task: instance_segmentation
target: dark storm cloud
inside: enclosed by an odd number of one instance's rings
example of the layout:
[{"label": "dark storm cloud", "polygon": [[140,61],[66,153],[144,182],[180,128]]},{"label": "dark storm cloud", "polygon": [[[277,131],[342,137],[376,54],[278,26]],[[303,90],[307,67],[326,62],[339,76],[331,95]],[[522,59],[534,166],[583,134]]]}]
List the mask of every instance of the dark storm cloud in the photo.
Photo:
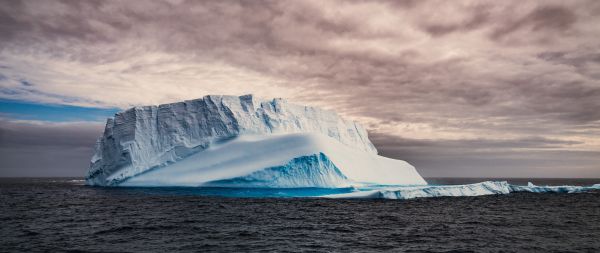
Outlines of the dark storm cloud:
[{"label": "dark storm cloud", "polygon": [[[102,13],[94,11],[101,5],[96,1],[58,1],[51,3],[47,2],[17,1],[3,1],[2,7],[0,7],[0,31],[4,37],[3,42],[8,42],[16,40],[24,40],[29,43],[43,43],[44,41],[78,39],[83,39],[89,41],[107,41],[115,39],[108,34],[93,26],[93,23],[86,21],[82,14]],[[123,30],[129,27],[125,27],[117,20],[113,20],[110,18],[101,18],[97,17],[97,20],[106,25]],[[41,13],[37,11],[47,11],[47,13]],[[29,12],[34,10],[37,14]]]},{"label": "dark storm cloud", "polygon": [[[596,1],[366,1],[5,1],[0,6],[0,52],[74,62],[88,67],[118,62],[126,66],[113,74],[118,83],[108,83],[94,90],[88,88],[78,91],[74,84],[54,95],[54,89],[43,89],[45,83],[34,80],[32,87],[12,86],[1,91],[7,96],[19,91],[15,96],[53,99],[76,98],[82,94],[114,92],[121,93],[135,81],[126,79],[125,74],[137,75],[154,66],[134,60],[136,56],[159,52],[173,56],[176,62],[221,63],[243,70],[248,70],[281,81],[271,85],[274,89],[296,89],[289,98],[294,101],[323,106],[362,120],[373,130],[409,138],[399,125],[425,125],[442,144],[449,135],[459,144],[501,149],[508,145],[505,141],[472,141],[490,137],[518,140],[513,145],[536,149],[584,147],[596,150],[599,140],[592,133],[600,127],[600,44],[599,40],[600,4]],[[106,97],[103,103],[121,105],[140,96],[137,88],[132,94]],[[180,99],[196,87],[191,83],[169,98]],[[23,72],[30,75],[37,74],[25,64]],[[30,76],[10,77],[4,72],[8,80],[19,80]],[[82,75],[78,82],[87,83],[91,78]],[[552,140],[568,140],[564,142],[548,143]],[[180,73],[164,73],[175,77]],[[148,83],[147,78],[137,83]]]},{"label": "dark storm cloud", "polygon": [[60,147],[83,148],[89,148],[91,143],[93,144],[103,129],[101,124],[81,123],[67,123],[63,124],[55,123],[38,124],[18,123],[4,121],[0,121],[0,147],[5,148],[11,147],[14,148],[25,148],[34,146],[41,147]]},{"label": "dark storm cloud", "polygon": [[392,148],[396,146],[400,143],[406,145],[419,147],[436,146],[456,151],[457,148],[469,148],[475,150],[479,150],[489,148],[493,149],[498,148],[521,149],[530,149],[528,148],[544,149],[559,148],[565,145],[570,145],[581,144],[581,142],[550,139],[539,137],[531,137],[527,138],[503,140],[491,139],[452,140],[439,141],[435,140],[413,139],[406,139],[388,134],[372,133],[370,137],[374,143],[383,148]]},{"label": "dark storm cloud", "polygon": [[426,24],[422,25],[423,29],[427,32],[433,36],[442,36],[454,32],[464,32],[469,31],[480,28],[486,25],[490,20],[490,14],[488,10],[489,6],[478,5],[466,11],[466,19],[459,22],[435,23]]},{"label": "dark storm cloud", "polygon": [[93,152],[93,148],[97,138],[101,135],[103,125],[95,123],[44,123],[12,122],[0,119],[0,176],[4,177],[25,176],[83,176],[86,170]]},{"label": "dark storm cloud", "polygon": [[566,145],[574,145],[579,143],[572,141],[553,140],[539,137],[523,139],[503,140],[486,139],[468,140],[436,140],[408,139],[386,134],[371,133],[370,137],[382,155],[406,160],[418,168],[424,176],[454,176],[458,174],[469,177],[503,177],[507,176],[516,177],[598,177],[597,172],[600,168],[598,164],[599,151],[581,151],[560,149]]},{"label": "dark storm cloud", "polygon": [[526,16],[502,25],[494,30],[491,36],[494,39],[502,39],[503,37],[522,29],[528,29],[532,32],[555,32],[560,33],[568,31],[574,25],[577,20],[576,14],[568,8],[561,6],[542,6],[537,8]]}]

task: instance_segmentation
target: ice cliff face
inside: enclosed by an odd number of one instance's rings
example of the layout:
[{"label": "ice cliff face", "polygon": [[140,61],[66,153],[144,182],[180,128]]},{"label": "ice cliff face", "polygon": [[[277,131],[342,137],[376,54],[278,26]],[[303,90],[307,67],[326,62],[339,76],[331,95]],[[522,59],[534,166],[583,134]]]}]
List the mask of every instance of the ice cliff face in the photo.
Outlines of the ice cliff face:
[{"label": "ice cliff face", "polygon": [[114,118],[108,119],[103,136],[97,141],[95,153],[92,159],[86,182],[92,185],[116,185],[127,179],[150,170],[167,166],[210,147],[214,144],[242,135],[263,135],[297,133],[318,133],[332,138],[345,145],[364,152],[375,155],[377,151],[369,140],[365,129],[355,122],[344,120],[334,112],[323,110],[316,108],[291,104],[282,99],[262,100],[251,95],[239,96],[207,96],[203,98],[176,103],[153,106],[136,107],[116,114]]}]

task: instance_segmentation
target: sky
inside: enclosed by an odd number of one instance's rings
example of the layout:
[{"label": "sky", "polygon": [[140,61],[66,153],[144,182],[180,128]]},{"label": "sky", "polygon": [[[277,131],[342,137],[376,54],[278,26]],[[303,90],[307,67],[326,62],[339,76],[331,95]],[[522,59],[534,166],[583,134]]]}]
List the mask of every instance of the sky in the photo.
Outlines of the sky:
[{"label": "sky", "polygon": [[197,98],[210,94],[240,95],[252,93],[260,97],[282,97],[294,103],[323,107],[363,124],[381,155],[409,161],[425,177],[600,177],[600,1],[538,1],[518,0],[496,1],[391,1],[385,0],[327,1],[135,1],[34,1],[0,0],[0,176],[83,176],[88,168],[95,140],[101,135],[105,119],[118,111],[137,105],[151,105]]}]

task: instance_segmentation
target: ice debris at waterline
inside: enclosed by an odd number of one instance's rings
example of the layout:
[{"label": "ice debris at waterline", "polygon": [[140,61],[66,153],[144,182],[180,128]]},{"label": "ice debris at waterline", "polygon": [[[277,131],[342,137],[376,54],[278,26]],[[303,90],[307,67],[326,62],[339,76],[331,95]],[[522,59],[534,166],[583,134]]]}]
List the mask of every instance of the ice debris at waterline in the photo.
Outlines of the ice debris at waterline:
[{"label": "ice debris at waterline", "polygon": [[600,184],[596,184],[592,186],[537,186],[531,183],[526,186],[512,185],[505,181],[485,181],[485,182],[463,185],[441,185],[411,186],[385,187],[363,190],[347,193],[327,195],[322,196],[328,198],[367,198],[390,199],[408,199],[428,197],[443,197],[478,196],[500,194],[508,194],[514,192],[557,193],[579,193],[594,190],[600,190]]},{"label": "ice debris at waterline", "polygon": [[250,95],[240,96],[209,96],[199,99],[156,106],[135,107],[117,114],[108,120],[102,137],[97,142],[95,150],[85,184],[103,186],[202,186],[283,188],[308,187],[338,188],[373,184],[384,185],[427,185],[425,181],[411,165],[404,161],[377,156],[377,151],[368,138],[366,130],[358,123],[341,118],[334,112],[311,107],[292,104],[280,99],[263,100]]}]

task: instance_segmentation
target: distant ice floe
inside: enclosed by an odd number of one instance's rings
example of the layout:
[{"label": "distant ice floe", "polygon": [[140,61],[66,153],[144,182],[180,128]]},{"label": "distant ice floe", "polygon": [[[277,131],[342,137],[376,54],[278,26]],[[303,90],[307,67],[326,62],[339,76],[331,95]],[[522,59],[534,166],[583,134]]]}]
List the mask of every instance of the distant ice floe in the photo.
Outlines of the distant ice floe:
[{"label": "distant ice floe", "polygon": [[428,197],[440,197],[449,196],[453,197],[466,196],[477,196],[501,194],[508,194],[514,192],[523,192],[546,193],[550,192],[559,193],[578,193],[593,190],[600,190],[600,184],[596,184],[592,186],[537,186],[531,183],[526,186],[512,185],[505,181],[485,181],[485,182],[463,185],[442,185],[410,186],[384,187],[377,189],[373,189],[341,194],[337,194],[322,196],[328,198],[363,198],[386,199],[408,199]]},{"label": "distant ice floe", "polygon": [[85,184],[85,180],[73,179],[75,180],[69,180],[68,182],[72,184],[79,185],[83,185]]}]

